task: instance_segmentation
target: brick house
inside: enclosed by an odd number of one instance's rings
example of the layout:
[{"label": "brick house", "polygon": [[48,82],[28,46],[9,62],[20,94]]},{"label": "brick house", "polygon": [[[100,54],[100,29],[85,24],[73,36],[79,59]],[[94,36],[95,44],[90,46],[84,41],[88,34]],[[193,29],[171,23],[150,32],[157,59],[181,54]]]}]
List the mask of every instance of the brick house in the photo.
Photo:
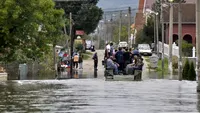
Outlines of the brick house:
[{"label": "brick house", "polygon": [[[183,4],[181,5],[182,9],[182,39],[188,42],[193,44],[194,46],[196,42],[196,13],[195,13],[196,11],[195,4],[190,4],[186,3],[188,4]],[[174,43],[177,39],[178,41],[178,4],[174,4],[176,5],[173,5],[174,9],[173,18],[174,16],[173,21],[173,41]],[[165,8],[164,11],[164,15],[165,31],[165,36],[168,37],[169,37],[169,8]],[[167,44],[169,40],[168,38],[167,38],[166,39]],[[165,12],[166,10],[166,14]]]},{"label": "brick house", "polygon": [[[186,0],[186,3],[182,4],[182,39],[187,41],[188,42],[193,44],[194,46],[196,42],[196,22],[195,17],[196,19],[195,6],[195,1],[197,0]],[[139,3],[138,12],[136,13],[135,24],[137,30],[143,29],[142,28],[145,23],[146,17],[145,18],[145,13],[146,9],[151,9],[153,4],[156,1],[154,0],[140,0]],[[173,28],[173,41],[175,42],[178,38],[178,6],[179,5],[175,4],[172,6],[174,7],[174,11],[173,16],[174,16],[173,21],[174,21]],[[164,8],[164,15],[165,33],[165,42],[168,43],[169,39],[168,40],[169,34],[169,6],[168,8]]]}]

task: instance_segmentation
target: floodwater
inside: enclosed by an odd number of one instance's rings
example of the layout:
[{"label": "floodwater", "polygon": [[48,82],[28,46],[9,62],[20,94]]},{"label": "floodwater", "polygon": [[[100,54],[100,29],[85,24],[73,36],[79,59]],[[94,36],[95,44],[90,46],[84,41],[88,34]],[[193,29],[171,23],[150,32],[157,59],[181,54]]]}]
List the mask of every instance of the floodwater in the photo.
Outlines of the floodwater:
[{"label": "floodwater", "polygon": [[0,82],[0,112],[31,113],[31,112],[38,113],[199,113],[200,109],[200,95],[196,93],[196,87],[197,83],[188,81],[165,80],[161,80],[157,79],[140,81],[141,82],[129,81],[105,81],[104,79],[94,78],[88,79],[77,79],[55,80],[20,80],[14,81]]}]

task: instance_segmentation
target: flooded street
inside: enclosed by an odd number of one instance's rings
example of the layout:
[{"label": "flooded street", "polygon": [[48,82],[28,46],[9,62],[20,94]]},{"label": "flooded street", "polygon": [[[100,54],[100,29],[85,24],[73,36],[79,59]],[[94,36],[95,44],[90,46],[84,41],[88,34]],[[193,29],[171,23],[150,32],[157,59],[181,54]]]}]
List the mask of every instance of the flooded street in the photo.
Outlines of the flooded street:
[{"label": "flooded street", "polygon": [[[0,112],[6,113],[10,112],[21,113],[64,113],[200,113],[200,95],[196,91],[197,82],[184,81],[161,79],[157,79],[156,74],[149,74],[148,70],[144,69],[142,77],[143,81],[135,82],[137,81],[106,81],[104,77],[104,69],[101,63],[101,59],[103,59],[103,51],[97,51],[99,55],[99,62],[98,71],[94,72],[93,67],[93,63],[92,59],[84,61],[83,70],[75,70],[72,76],[68,75],[68,72],[64,72],[60,75],[56,77],[53,76],[48,78],[49,75],[45,75],[41,81],[39,77],[31,77],[30,80],[22,80],[0,81]],[[45,76],[47,76],[46,79],[50,79],[45,81]]]},{"label": "flooded street", "polygon": [[196,92],[196,82],[168,80],[147,80],[139,82],[113,81],[106,81],[102,79],[94,79],[79,79],[59,80],[27,81],[16,81],[0,82],[0,112],[16,112],[21,113],[25,112],[48,113],[60,112],[75,113],[173,113],[198,113],[199,111],[200,97]]}]

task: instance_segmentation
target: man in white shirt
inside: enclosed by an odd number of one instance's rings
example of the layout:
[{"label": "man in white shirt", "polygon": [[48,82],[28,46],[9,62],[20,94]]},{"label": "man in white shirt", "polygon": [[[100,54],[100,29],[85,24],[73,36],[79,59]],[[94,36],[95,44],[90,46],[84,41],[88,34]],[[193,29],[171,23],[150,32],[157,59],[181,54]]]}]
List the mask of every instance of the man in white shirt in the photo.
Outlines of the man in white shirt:
[{"label": "man in white shirt", "polygon": [[110,44],[107,44],[106,47],[107,50],[110,54],[110,48],[111,50]]}]

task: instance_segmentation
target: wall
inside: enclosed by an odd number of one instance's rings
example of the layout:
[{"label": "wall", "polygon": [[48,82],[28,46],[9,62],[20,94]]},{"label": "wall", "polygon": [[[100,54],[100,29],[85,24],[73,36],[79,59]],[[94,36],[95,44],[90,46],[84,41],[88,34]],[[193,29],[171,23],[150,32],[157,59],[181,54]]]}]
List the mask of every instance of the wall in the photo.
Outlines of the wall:
[{"label": "wall", "polygon": [[[186,35],[188,34],[192,36],[192,41],[193,45],[195,45],[196,33],[196,25],[194,24],[186,24],[182,25],[182,38]],[[173,34],[179,35],[178,34],[178,26],[176,23],[173,27]],[[165,34],[167,39],[166,38],[167,43],[169,43],[169,39],[167,37],[169,37],[169,25],[167,25],[166,30],[166,34]]]}]

